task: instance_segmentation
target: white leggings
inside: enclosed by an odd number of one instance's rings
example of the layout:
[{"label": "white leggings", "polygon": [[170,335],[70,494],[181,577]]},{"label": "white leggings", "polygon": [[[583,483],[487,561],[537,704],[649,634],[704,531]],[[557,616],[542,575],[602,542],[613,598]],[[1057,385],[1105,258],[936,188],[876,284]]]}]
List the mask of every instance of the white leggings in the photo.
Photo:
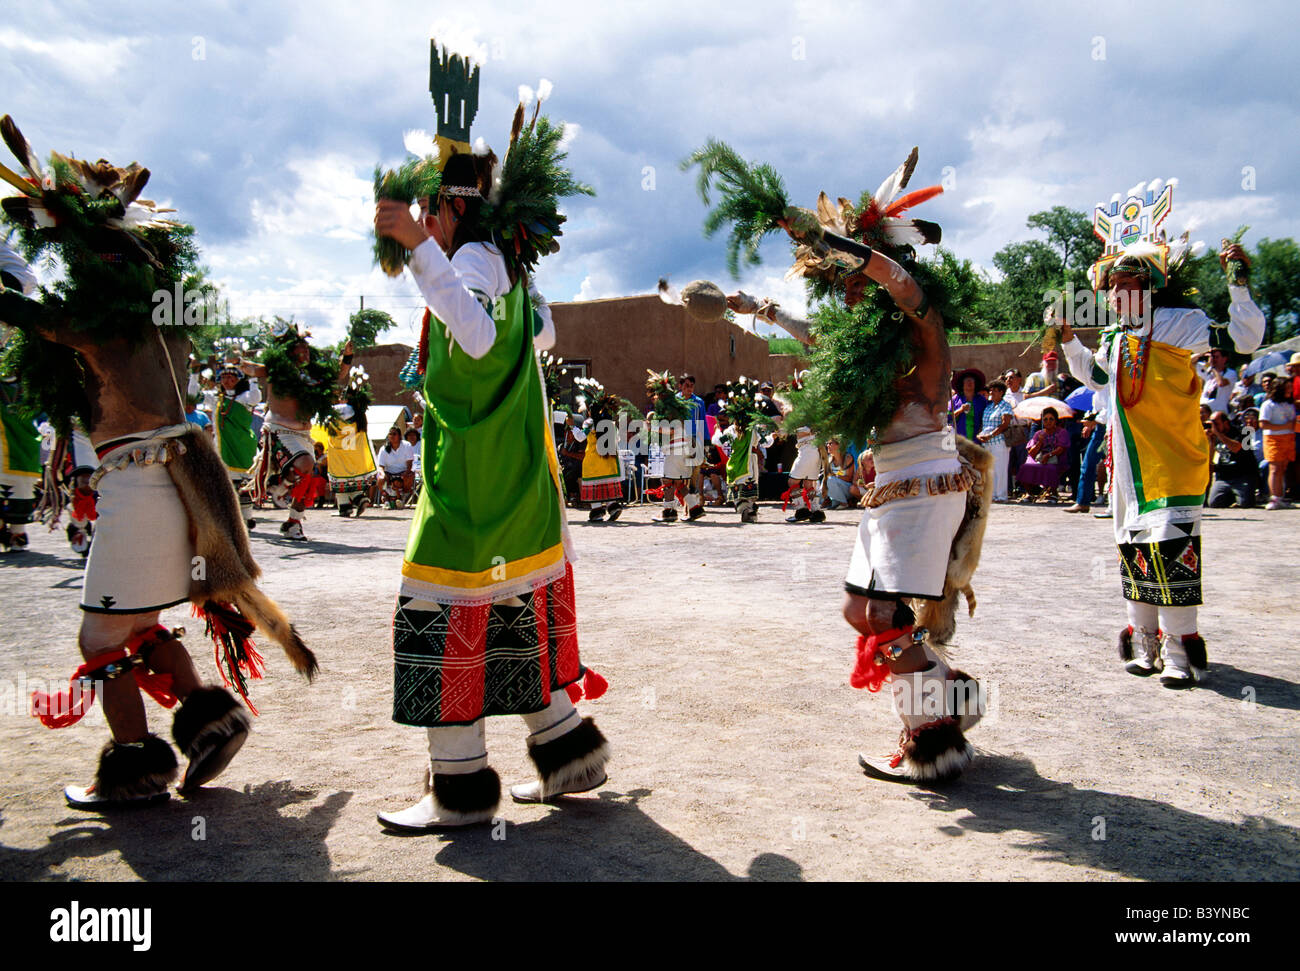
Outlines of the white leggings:
[{"label": "white leggings", "polygon": [[1177,637],[1197,632],[1197,606],[1159,606],[1142,602],[1126,601],[1129,624],[1136,629],[1141,628],[1154,632],[1159,628],[1163,633]]},{"label": "white leggings", "polygon": [[[442,775],[467,774],[479,771],[487,767],[488,761],[485,738],[485,719],[481,718],[472,724],[432,727],[426,729],[429,744],[430,762],[434,773]],[[577,710],[565,690],[553,691],[550,705],[541,711],[522,716],[530,732],[529,742],[533,745],[549,742],[566,734],[582,723]]]}]

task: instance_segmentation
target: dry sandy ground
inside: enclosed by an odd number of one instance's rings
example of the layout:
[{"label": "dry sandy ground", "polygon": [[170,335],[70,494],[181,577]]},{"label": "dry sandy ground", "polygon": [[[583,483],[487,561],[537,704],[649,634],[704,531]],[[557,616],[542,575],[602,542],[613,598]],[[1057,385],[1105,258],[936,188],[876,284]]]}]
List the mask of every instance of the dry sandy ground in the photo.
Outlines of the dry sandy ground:
[{"label": "dry sandy ground", "polygon": [[[59,793],[65,782],[87,782],[106,732],[99,710],[77,727],[52,732],[25,715],[24,678],[63,682],[74,665],[81,564],[58,534],[36,534],[30,553],[0,559],[0,875],[11,880],[458,880],[469,879],[690,880],[1294,880],[1300,877],[1300,780],[1295,758],[1300,689],[1296,668],[1298,512],[1226,511],[1206,517],[1207,600],[1201,619],[1214,671],[1208,686],[1180,693],[1123,673],[1112,646],[1123,615],[1110,524],[1048,508],[995,507],[976,587],[980,610],[958,626],[957,660],[993,686],[997,711],[971,734],[982,757],[960,782],[927,791],[871,781],[856,766],[857,751],[889,752],[898,730],[887,699],[849,688],[853,638],[839,615],[840,584],[859,514],[837,511],[824,526],[786,526],[778,509],[764,507],[759,525],[741,527],[734,512],[716,512],[700,524],[660,525],[643,506],[615,525],[587,525],[584,512],[570,512],[578,549],[579,626],[584,660],[611,681],[607,696],[586,704],[616,748],[609,786],[556,808],[502,804],[502,824],[452,836],[400,837],[381,833],[374,814],[418,797],[424,735],[390,721],[389,617],[410,512],[371,512],[359,521],[309,514],[310,544],[282,542],[264,525],[253,534],[267,589],[292,616],[322,660],[323,676],[310,688],[293,675],[278,649],[268,649],[269,677],[255,686],[256,732],[224,775],[191,801],[104,818],[67,809]],[[507,783],[528,775],[521,719],[490,720],[487,737],[494,764]],[[211,657],[192,621],[187,643],[213,678]],[[166,736],[170,716],[149,702],[154,728]],[[180,608],[163,619],[187,623]]]}]

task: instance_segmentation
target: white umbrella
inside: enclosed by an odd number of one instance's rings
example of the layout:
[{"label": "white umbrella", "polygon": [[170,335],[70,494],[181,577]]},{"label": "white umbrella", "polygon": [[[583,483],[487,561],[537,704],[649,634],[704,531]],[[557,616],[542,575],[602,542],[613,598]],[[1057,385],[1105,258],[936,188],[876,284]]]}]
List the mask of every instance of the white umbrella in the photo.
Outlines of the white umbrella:
[{"label": "white umbrella", "polygon": [[1071,418],[1075,414],[1074,410],[1063,401],[1057,398],[1049,396],[1040,396],[1026,399],[1014,408],[1015,417],[1033,421],[1040,421],[1044,410],[1051,408],[1055,410],[1059,419]]}]

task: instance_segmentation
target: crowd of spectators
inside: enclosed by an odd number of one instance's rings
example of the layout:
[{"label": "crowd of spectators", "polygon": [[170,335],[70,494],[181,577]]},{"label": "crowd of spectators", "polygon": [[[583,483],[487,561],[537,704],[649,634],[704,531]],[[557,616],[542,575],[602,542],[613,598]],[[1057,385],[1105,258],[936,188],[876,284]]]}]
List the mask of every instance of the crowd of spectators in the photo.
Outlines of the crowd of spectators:
[{"label": "crowd of spectators", "polygon": [[[1015,408],[1031,398],[1049,396],[1064,402],[1081,384],[1059,368],[1055,352],[1044,353],[1041,370],[1027,376],[1013,368],[986,384],[983,374],[974,368],[954,373],[949,414],[954,433],[978,440],[995,455],[994,501],[1056,504],[1066,497],[1073,500],[1065,512],[1089,513],[1094,505],[1106,506],[1106,403],[1102,395],[1094,395],[1092,406],[1080,411],[1044,407],[1036,420],[1015,416]],[[1293,354],[1283,372],[1239,377],[1222,351],[1214,349],[1197,360],[1197,373],[1202,382],[1201,417],[1211,455],[1211,475],[1206,484],[1206,505],[1216,508],[1265,506],[1269,510],[1288,508],[1298,489],[1295,455],[1298,424],[1295,402],[1300,392],[1300,353]],[[1094,514],[1108,519],[1109,510]]]}]

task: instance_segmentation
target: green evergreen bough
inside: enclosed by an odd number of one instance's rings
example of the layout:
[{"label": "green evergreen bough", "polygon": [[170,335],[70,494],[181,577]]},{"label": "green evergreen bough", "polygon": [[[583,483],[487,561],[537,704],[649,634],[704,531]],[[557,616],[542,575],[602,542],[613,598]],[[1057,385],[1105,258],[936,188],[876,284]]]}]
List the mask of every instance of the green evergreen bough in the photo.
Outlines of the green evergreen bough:
[{"label": "green evergreen bough", "polygon": [[[373,177],[374,200],[397,200],[410,205],[420,198],[436,196],[441,183],[441,174],[436,156],[408,159],[397,168],[385,171],[376,166]],[[389,277],[398,277],[409,262],[411,254],[402,244],[389,237],[376,237],[372,249],[375,260]]]},{"label": "green evergreen bough", "polygon": [[268,381],[276,396],[295,399],[299,405],[299,420],[311,419],[320,424],[332,427],[338,420],[332,408],[338,397],[336,383],[340,367],[332,352],[311,348],[311,356],[307,365],[301,366],[292,358],[292,350],[299,338],[295,337],[273,340],[262,353],[262,364],[266,367]]},{"label": "green evergreen bough", "polygon": [[[52,152],[46,169],[8,115],[0,121],[0,133],[26,173],[25,177],[0,166],[0,176],[20,193],[2,200],[5,222],[17,231],[17,247],[31,265],[46,261],[62,265],[63,278],[30,299],[11,289],[0,294],[0,318],[20,329],[0,354],[0,371],[22,375],[26,403],[47,414],[58,431],[66,435],[75,416],[89,423],[89,405],[84,389],[82,364],[76,351],[40,340],[35,328],[54,324],[91,337],[97,343],[121,338],[133,343],[153,338],[158,293],[172,298],[178,284],[183,293],[198,271],[193,227],[159,216],[166,211],[139,197],[150,172],[136,164],[121,169],[103,160],[93,164]],[[192,337],[200,326],[186,323],[184,307],[172,306],[167,334]]]}]

